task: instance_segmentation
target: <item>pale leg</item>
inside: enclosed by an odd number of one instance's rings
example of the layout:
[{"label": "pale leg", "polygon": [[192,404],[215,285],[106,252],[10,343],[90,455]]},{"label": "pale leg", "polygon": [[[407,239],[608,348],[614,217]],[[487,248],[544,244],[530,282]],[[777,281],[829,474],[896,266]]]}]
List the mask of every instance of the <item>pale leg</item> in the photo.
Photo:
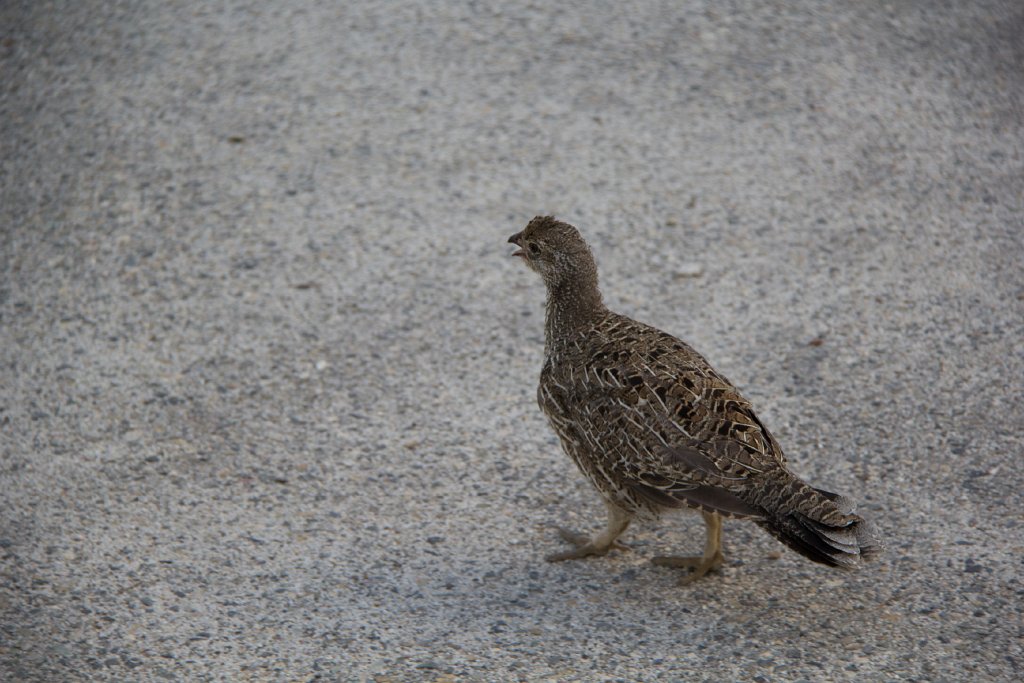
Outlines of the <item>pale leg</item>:
[{"label": "pale leg", "polygon": [[681,567],[692,568],[692,572],[681,577],[680,584],[684,585],[699,579],[710,571],[716,569],[722,565],[724,558],[722,551],[721,535],[722,531],[722,517],[715,513],[704,512],[703,516],[706,527],[706,541],[703,555],[694,557],[676,556],[661,556],[652,558],[652,563],[659,566]]},{"label": "pale leg", "polygon": [[574,549],[549,555],[545,559],[550,562],[554,562],[581,558],[593,555],[606,555],[612,547],[626,550],[627,547],[615,541],[627,527],[631,520],[631,515],[620,508],[606,501],[608,520],[606,529],[592,538],[585,534],[578,533],[562,528],[558,528],[562,538],[576,546]]}]

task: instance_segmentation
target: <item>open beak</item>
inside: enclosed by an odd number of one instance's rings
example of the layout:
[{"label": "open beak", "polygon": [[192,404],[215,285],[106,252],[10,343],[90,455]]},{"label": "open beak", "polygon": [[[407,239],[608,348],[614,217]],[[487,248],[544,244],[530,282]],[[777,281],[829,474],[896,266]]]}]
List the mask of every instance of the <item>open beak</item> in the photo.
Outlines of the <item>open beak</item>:
[{"label": "open beak", "polygon": [[[520,240],[521,240],[522,236],[522,232],[519,232],[512,235],[508,240],[508,242],[517,246],[522,247]],[[525,261],[526,255],[522,248],[520,248],[511,254],[511,256],[516,257],[522,257]]]}]

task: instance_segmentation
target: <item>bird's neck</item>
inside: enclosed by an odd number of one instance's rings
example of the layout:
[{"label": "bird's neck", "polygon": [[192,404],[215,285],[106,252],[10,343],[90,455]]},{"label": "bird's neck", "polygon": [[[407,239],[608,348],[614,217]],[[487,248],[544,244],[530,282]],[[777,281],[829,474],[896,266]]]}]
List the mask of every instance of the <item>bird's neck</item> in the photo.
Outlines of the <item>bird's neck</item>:
[{"label": "bird's neck", "polygon": [[557,347],[560,340],[568,340],[573,334],[590,325],[606,310],[595,278],[574,278],[558,283],[549,284],[547,293],[545,335],[546,347],[549,353]]}]

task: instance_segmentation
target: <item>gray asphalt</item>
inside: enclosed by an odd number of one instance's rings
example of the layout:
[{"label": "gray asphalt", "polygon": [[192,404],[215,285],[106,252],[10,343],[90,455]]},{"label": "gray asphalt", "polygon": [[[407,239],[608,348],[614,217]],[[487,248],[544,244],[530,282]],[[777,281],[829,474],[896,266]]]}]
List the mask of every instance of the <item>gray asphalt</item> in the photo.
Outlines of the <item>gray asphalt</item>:
[{"label": "gray asphalt", "polygon": [[[1018,2],[746,2],[544,3],[105,2],[3,2],[0,13],[0,680],[313,681],[856,681],[1021,680],[1024,665],[1024,499],[1018,477],[1024,442],[1024,10]],[[542,212],[576,223],[595,248],[609,305],[686,338],[746,392],[802,477],[855,498],[885,536],[887,553],[867,570],[845,574],[807,563],[746,522],[726,523],[727,567],[688,588],[649,557],[701,549],[701,519],[685,515],[629,530],[630,552],[552,566],[541,559],[561,547],[553,526],[599,529],[603,506],[559,449],[534,402],[542,353],[543,285],[512,258],[506,238]]]}]

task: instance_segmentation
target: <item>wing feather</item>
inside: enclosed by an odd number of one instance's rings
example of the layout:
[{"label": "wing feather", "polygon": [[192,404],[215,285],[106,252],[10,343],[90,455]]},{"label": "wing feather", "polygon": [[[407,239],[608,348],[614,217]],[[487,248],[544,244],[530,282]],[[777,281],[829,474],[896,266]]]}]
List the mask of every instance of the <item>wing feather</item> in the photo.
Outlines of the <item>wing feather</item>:
[{"label": "wing feather", "polygon": [[[782,463],[775,441],[754,415],[749,403],[723,377],[694,368],[690,372],[672,373],[654,359],[639,361],[599,353],[582,373],[576,375],[578,391],[565,403],[571,421],[583,426],[583,430],[597,436],[602,466],[641,500],[662,507],[696,507],[735,516],[761,517],[764,512],[743,500],[743,491],[752,484],[750,479]],[[679,369],[678,361],[670,366]]]}]

